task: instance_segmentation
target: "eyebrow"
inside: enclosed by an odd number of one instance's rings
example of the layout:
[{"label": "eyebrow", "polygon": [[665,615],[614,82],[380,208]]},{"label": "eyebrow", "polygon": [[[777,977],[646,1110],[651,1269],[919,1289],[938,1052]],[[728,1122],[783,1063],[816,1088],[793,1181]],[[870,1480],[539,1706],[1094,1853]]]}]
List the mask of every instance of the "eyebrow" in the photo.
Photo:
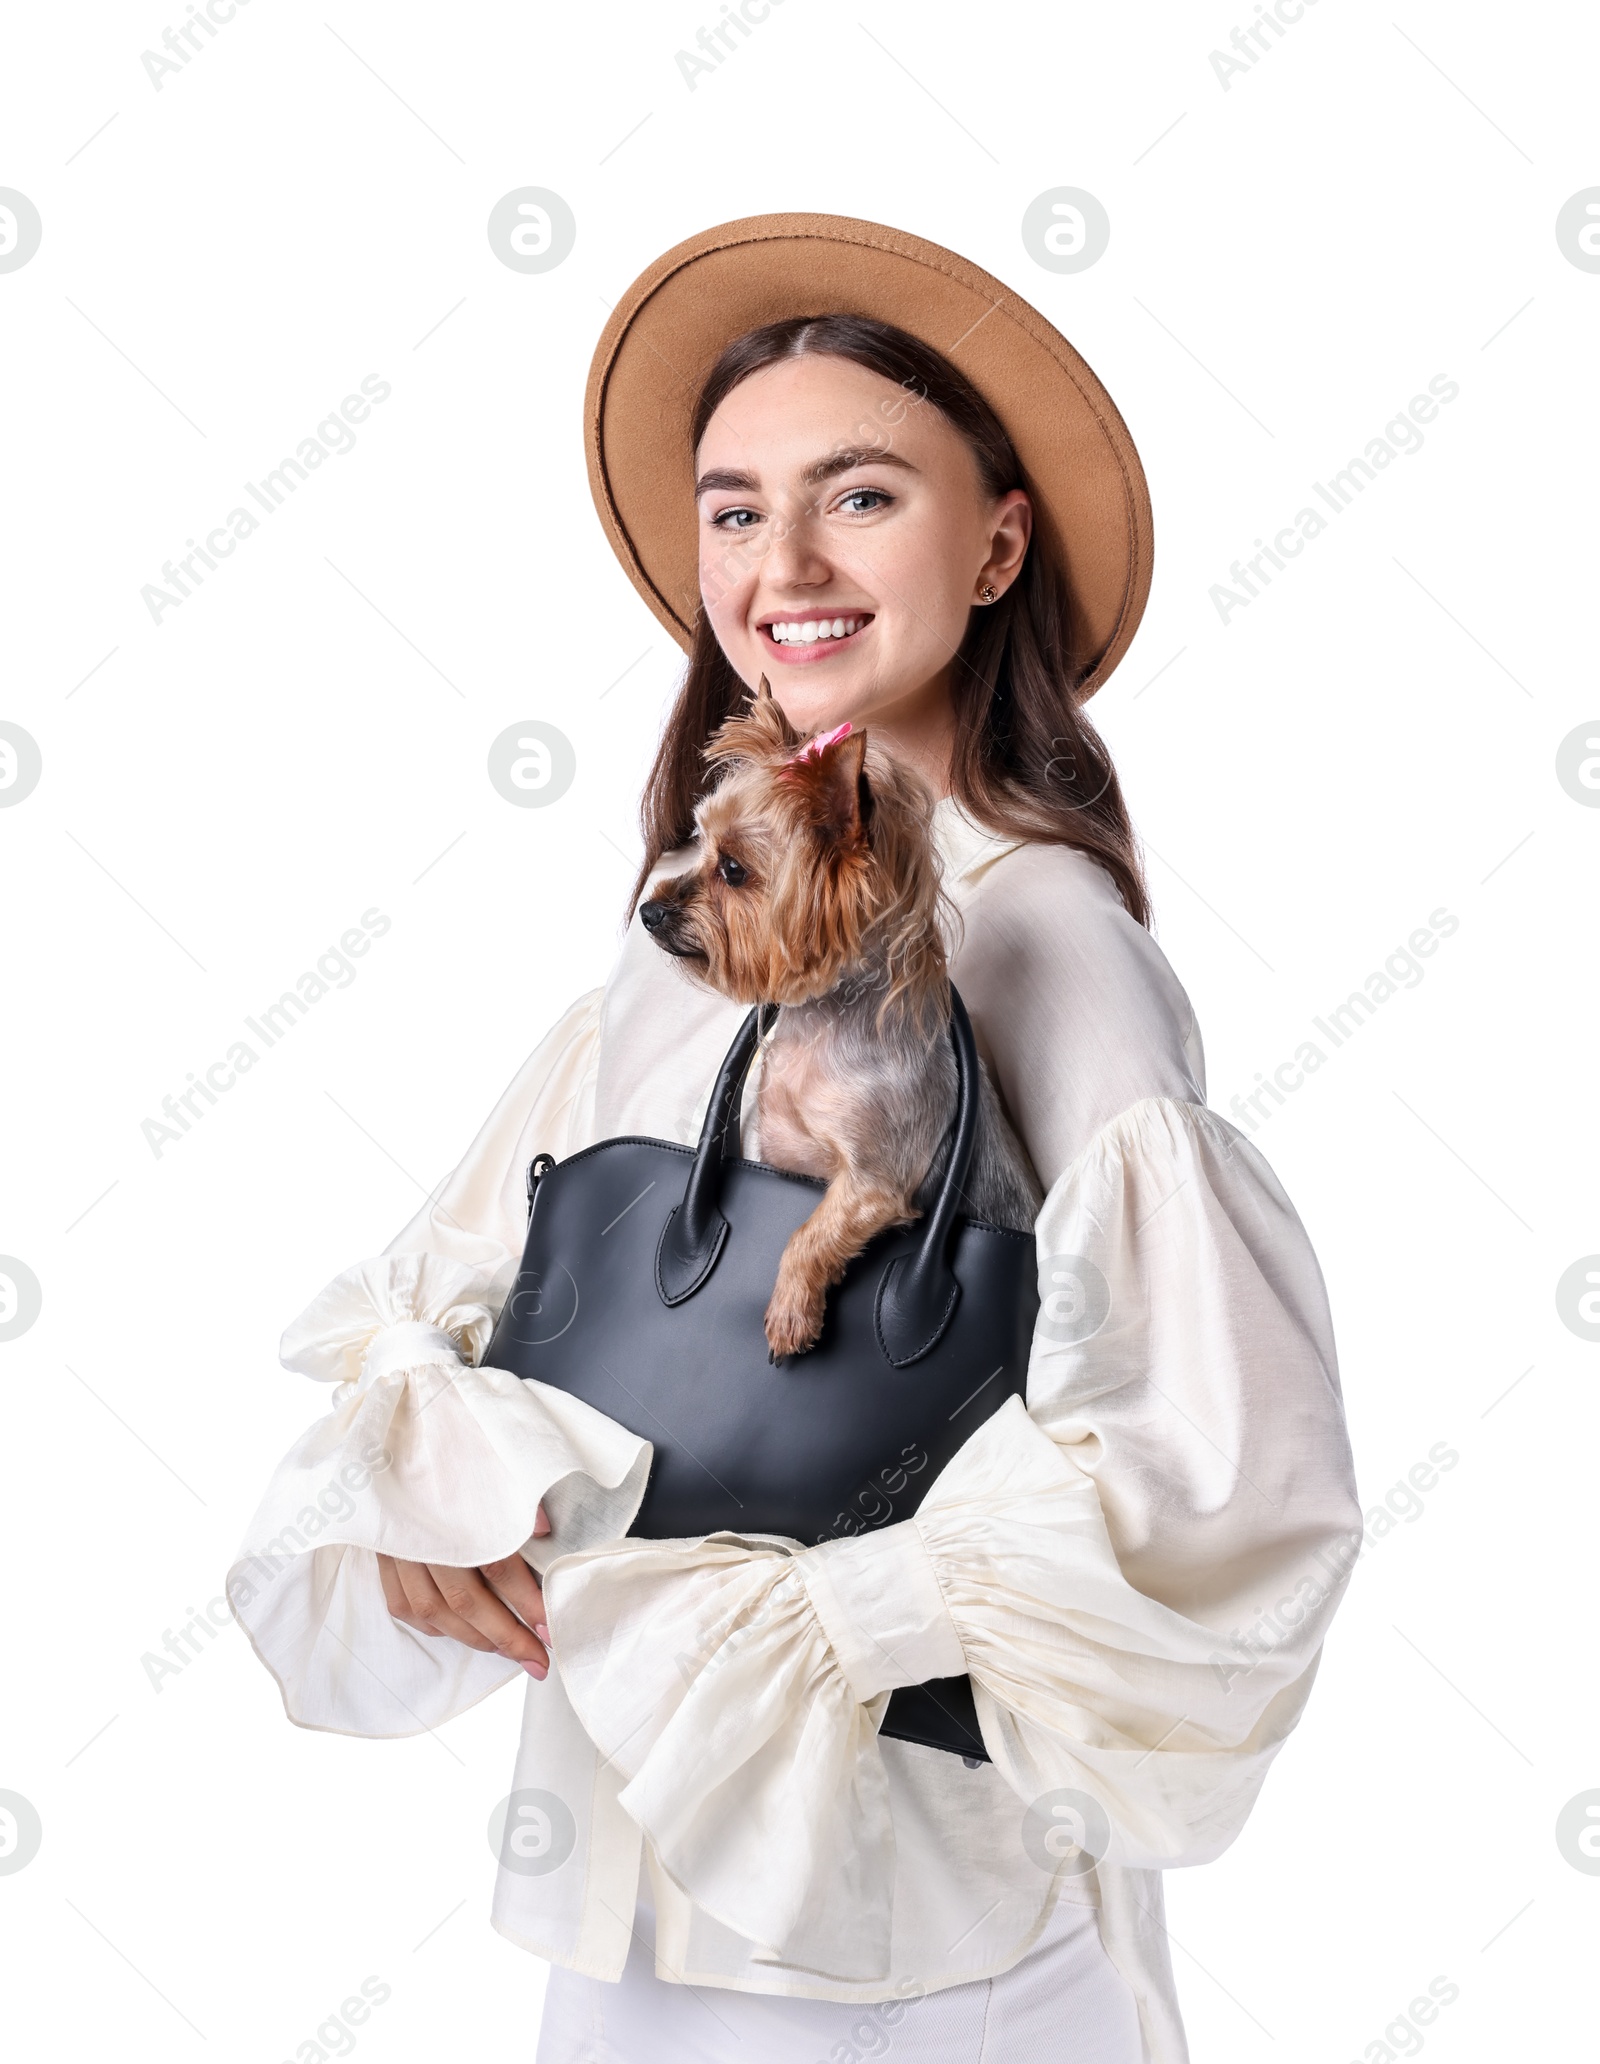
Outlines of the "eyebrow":
[{"label": "eyebrow", "polygon": [[[917,469],[910,461],[888,449],[870,444],[843,447],[806,467],[799,478],[806,486],[818,486],[833,478],[867,464],[879,464],[915,473]],[[756,475],[737,469],[714,469],[699,477],[695,486],[696,498],[713,491],[754,492],[760,487]]]}]

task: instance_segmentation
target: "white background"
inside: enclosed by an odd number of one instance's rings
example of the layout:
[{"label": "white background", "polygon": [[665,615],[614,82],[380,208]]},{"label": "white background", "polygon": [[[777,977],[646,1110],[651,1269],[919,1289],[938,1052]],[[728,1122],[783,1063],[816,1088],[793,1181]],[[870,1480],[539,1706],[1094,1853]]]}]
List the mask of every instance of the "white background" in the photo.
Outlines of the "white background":
[{"label": "white background", "polygon": [[[10,1962],[0,2019],[13,2055],[290,2059],[369,1973],[393,1989],[358,2036],[368,2058],[532,2057],[544,1970],[488,1929],[490,1812],[509,1784],[518,1695],[504,1692],[437,1737],[382,1745],[295,1731],[234,1627],[156,1690],[142,1662],[221,1582],[271,1464],[326,1398],[276,1366],[278,1333],[328,1277],[385,1244],[459,1155],[518,1064],[573,995],[605,978],[637,853],[636,796],[680,663],[606,549],[582,473],[581,387],[607,306],[660,250],[714,221],[786,207],[871,216],[956,247],[1034,300],[1107,380],[1146,459],[1157,518],[1156,582],[1138,641],[1094,704],[1147,844],[1160,939],[1200,1011],[1214,1105],[1224,1112],[1440,906],[1460,921],[1431,961],[1253,1135],[1301,1208],[1329,1279],[1364,1502],[1371,1507],[1440,1441],[1460,1460],[1361,1562],[1304,1721],[1230,1854],[1168,1884],[1175,1961],[1197,2061],[1383,2058],[1383,2031],[1437,1975],[1461,1990],[1425,2036],[1441,2060],[1585,2055],[1593,2010],[1579,1990],[1600,1888],[1557,1850],[1557,1812],[1600,1780],[1594,1718],[1592,1525],[1600,1351],[1560,1322],[1555,1283],[1600,1241],[1594,1179],[1595,854],[1600,818],[1557,784],[1557,746],[1600,712],[1592,646],[1597,276],[1557,249],[1557,209],[1600,178],[1593,101],[1600,37],[1588,10],[1321,0],[1225,90],[1210,62],[1247,6],[949,8],[788,0],[691,92],[674,59],[717,8],[249,4],[157,91],[140,62],[168,22],[156,8],[82,4],[14,15],[0,100],[0,176],[43,216],[39,254],[3,275],[5,664],[0,713],[39,742],[44,779],[0,824],[9,1002],[0,1246],[41,1279],[43,1316],[0,1352],[7,1697],[0,1780],[42,1816],[40,1853],[0,1885]],[[158,626],[139,593],[372,372],[393,386],[358,437]],[[371,906],[393,919],[358,970],[159,1158],[140,1126]],[[1270,588],[1223,624],[1207,592],[1441,372],[1460,396]],[[565,731],[579,771],[559,807],[516,810],[486,780],[489,741],[528,718]],[[565,263],[533,277],[498,263],[484,231],[494,201],[530,183],[564,195],[579,227]],[[1086,187],[1110,212],[1110,250],[1077,276],[1044,271],[1021,244],[1023,209],[1057,185]]]}]

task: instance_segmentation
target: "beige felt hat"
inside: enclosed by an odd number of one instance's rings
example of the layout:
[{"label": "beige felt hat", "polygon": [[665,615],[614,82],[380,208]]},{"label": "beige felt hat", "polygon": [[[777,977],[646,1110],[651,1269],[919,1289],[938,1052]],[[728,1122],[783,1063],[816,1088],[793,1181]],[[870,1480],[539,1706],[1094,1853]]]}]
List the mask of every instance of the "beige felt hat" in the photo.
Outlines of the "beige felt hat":
[{"label": "beige felt hat", "polygon": [[1104,386],[1073,347],[1025,300],[980,268],[936,243],[876,223],[830,215],[774,214],[734,221],[702,232],[663,254],[621,295],[592,360],[585,402],[586,460],[594,499],[614,550],[651,611],[685,649],[700,605],[690,429],[694,404],[705,377],[725,346],[751,328],[804,315],[861,314],[895,325],[939,351],[966,374],[997,413],[1024,467],[1034,499],[1038,537],[1066,572],[1072,601],[1074,646],[1089,666],[1085,694],[1102,685],[1133,639],[1148,593],[1152,567],[1152,519],[1144,472],[1129,432]]}]

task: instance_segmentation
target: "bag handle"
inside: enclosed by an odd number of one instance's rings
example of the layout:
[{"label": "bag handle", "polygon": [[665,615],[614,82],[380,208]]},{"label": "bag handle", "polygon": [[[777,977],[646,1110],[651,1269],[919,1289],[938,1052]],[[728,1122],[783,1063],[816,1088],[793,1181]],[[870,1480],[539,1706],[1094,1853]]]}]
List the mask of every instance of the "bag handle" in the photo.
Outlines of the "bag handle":
[{"label": "bag handle", "polygon": [[931,1352],[946,1331],[959,1300],[960,1286],[949,1260],[950,1237],[965,1190],[976,1138],[979,1096],[978,1058],[972,1028],[963,1001],[952,982],[950,1034],[956,1057],[958,1094],[951,1130],[951,1145],[939,1193],[923,1224],[922,1236],[912,1254],[892,1259],[880,1280],[875,1307],[875,1331],[884,1356],[894,1367],[905,1367]]},{"label": "bag handle", "polygon": [[670,1212],[657,1245],[656,1282],[663,1303],[672,1308],[690,1298],[711,1274],[729,1229],[719,1207],[726,1134],[735,1124],[746,1076],[766,1026],[761,1015],[769,1006],[757,1005],[746,1017],[724,1059],[707,1108],[697,1149],[681,1202]]},{"label": "bag handle", "polygon": [[[880,1281],[875,1306],[875,1327],[881,1351],[893,1367],[907,1366],[931,1351],[947,1328],[960,1295],[948,1257],[950,1236],[965,1187],[976,1136],[978,1097],[978,1061],[970,1020],[958,990],[950,984],[950,1033],[957,1069],[957,1103],[950,1130],[947,1162],[936,1200],[926,1215],[915,1251],[890,1261]],[[682,1200],[667,1217],[656,1251],[656,1282],[663,1303],[672,1308],[693,1296],[710,1276],[720,1256],[729,1227],[718,1205],[728,1133],[735,1128],[745,1080],[759,1043],[773,1021],[763,1014],[778,1007],[759,1005],[748,1014],[727,1053],[714,1086]]]}]

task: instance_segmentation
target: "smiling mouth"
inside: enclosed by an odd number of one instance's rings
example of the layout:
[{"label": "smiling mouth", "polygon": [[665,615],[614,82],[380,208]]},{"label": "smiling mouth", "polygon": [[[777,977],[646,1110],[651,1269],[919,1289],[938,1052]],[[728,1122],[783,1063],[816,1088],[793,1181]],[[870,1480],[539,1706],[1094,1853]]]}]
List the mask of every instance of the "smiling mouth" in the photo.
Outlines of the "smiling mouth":
[{"label": "smiling mouth", "polygon": [[873,622],[873,613],[859,610],[828,615],[819,611],[797,615],[776,617],[757,625],[762,640],[773,648],[774,656],[787,663],[831,656],[854,641]]}]

